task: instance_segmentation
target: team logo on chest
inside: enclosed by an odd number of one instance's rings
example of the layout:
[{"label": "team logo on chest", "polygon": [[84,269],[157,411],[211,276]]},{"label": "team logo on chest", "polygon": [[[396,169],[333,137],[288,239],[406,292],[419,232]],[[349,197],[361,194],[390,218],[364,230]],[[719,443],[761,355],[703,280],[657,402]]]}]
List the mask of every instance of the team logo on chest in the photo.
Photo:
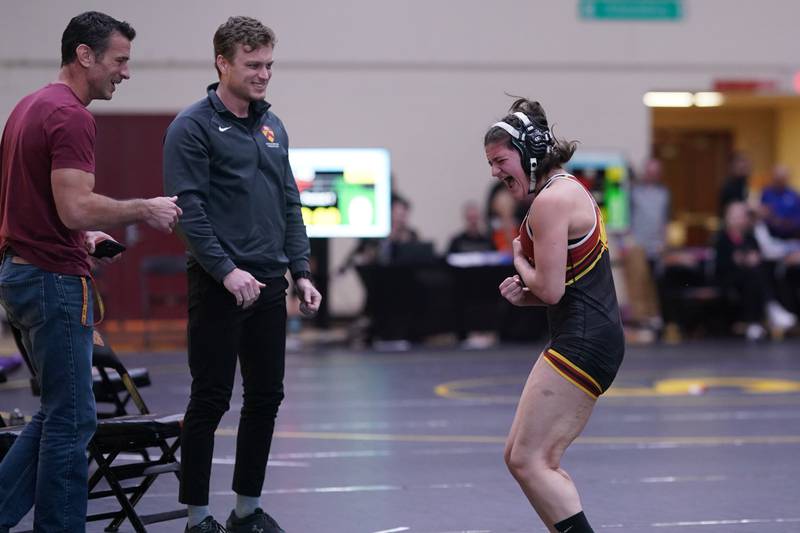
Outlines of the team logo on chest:
[{"label": "team logo on chest", "polygon": [[268,147],[275,148],[280,147],[279,143],[275,142],[275,134],[273,130],[269,126],[263,125],[261,129],[262,134],[264,135],[267,141],[266,144]]}]

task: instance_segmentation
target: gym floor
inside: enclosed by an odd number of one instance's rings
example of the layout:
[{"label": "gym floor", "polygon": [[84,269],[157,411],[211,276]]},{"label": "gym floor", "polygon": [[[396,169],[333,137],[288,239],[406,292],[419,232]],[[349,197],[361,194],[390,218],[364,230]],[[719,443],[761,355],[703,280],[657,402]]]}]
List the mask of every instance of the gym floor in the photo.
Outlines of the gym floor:
[{"label": "gym floor", "polygon": [[[280,412],[263,497],[264,506],[289,533],[500,533],[546,531],[507,471],[502,459],[504,442],[522,386],[541,345],[505,346],[479,351],[416,348],[403,353],[332,351],[287,354],[286,398]],[[643,532],[731,532],[800,531],[800,341],[748,345],[739,340],[695,341],[677,346],[629,347],[623,367],[611,391],[601,398],[584,433],[567,452],[563,465],[576,481],[586,513],[596,531]],[[122,361],[129,367],[147,367],[153,383],[141,391],[152,411],[165,414],[184,410],[190,383],[183,353],[125,354]],[[230,488],[241,390],[237,384],[231,407],[217,433],[210,508],[223,524],[235,500]],[[27,386],[27,375],[20,369],[0,389],[0,411],[18,407],[29,416],[38,406]],[[143,513],[177,508],[176,478],[162,475],[136,508]],[[148,532],[183,531],[184,520],[151,525]],[[103,531],[101,522],[89,523],[87,532]],[[30,529],[33,519],[30,513],[19,527]],[[120,531],[133,531],[126,521]]]}]

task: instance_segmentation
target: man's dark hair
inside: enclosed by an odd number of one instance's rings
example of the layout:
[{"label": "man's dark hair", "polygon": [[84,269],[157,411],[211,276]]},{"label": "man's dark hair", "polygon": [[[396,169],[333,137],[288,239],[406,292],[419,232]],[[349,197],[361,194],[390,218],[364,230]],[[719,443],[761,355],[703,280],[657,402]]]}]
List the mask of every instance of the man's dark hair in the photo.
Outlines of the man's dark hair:
[{"label": "man's dark hair", "polygon": [[215,65],[219,74],[219,70],[216,66],[216,57],[220,55],[232,63],[234,59],[237,44],[243,45],[248,52],[261,47],[274,46],[276,39],[275,32],[256,19],[243,16],[235,16],[230,18],[217,29],[213,38]]},{"label": "man's dark hair", "polygon": [[111,34],[116,31],[126,38],[131,41],[135,38],[136,32],[127,22],[117,20],[106,14],[94,11],[87,11],[72,18],[63,33],[61,44],[61,66],[67,65],[75,61],[77,56],[76,49],[80,44],[85,44],[92,50],[96,57],[101,57],[108,47]]}]

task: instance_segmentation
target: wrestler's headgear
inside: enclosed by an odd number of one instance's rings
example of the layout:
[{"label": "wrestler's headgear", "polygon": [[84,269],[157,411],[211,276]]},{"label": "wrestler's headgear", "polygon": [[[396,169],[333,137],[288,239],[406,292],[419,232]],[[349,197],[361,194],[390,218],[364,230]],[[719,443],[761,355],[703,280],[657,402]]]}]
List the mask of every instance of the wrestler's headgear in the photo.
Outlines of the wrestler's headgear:
[{"label": "wrestler's headgear", "polygon": [[523,127],[519,130],[505,121],[496,122],[492,127],[498,127],[509,133],[513,147],[520,153],[522,166],[530,178],[529,192],[534,192],[536,185],[536,177],[535,173],[539,160],[551,153],[554,143],[554,139],[547,124],[542,124],[530,120],[527,115],[521,112],[512,113],[522,122]]}]

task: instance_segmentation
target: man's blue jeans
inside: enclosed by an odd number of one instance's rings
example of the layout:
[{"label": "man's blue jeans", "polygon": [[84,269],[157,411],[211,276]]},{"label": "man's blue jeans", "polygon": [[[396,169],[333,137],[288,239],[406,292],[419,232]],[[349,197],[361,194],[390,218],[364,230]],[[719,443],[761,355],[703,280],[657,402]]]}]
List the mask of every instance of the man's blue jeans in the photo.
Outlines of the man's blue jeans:
[{"label": "man's blue jeans", "polygon": [[29,355],[41,388],[41,407],[0,464],[0,531],[15,526],[34,505],[34,530],[38,532],[79,532],[85,530],[88,467],[86,449],[96,427],[96,415],[92,384],[92,306],[91,289],[81,277],[46,272],[32,265],[13,263],[8,253],[0,265],[0,302],[6,310],[10,323],[22,332],[23,343]]}]

